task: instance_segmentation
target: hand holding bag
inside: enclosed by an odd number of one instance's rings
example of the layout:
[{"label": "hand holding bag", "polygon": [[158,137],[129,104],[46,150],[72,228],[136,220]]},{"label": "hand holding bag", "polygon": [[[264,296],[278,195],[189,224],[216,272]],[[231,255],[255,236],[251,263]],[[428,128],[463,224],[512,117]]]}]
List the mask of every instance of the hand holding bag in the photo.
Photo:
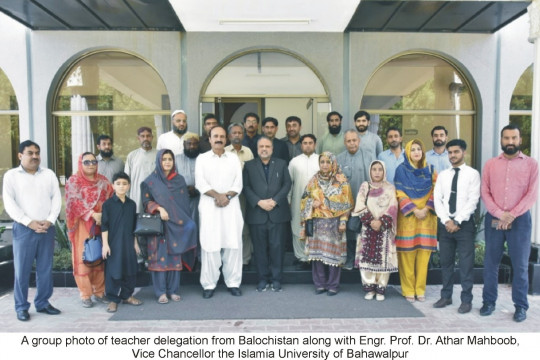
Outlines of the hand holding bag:
[{"label": "hand holding bag", "polygon": [[305,221],[305,236],[308,237],[313,237],[313,219],[309,219]]},{"label": "hand holding bag", "polygon": [[[100,265],[102,262],[102,241],[101,236],[95,235],[95,223],[91,227],[90,237],[84,241],[84,247],[82,257],[83,263],[87,265],[94,266]],[[100,259],[99,263],[94,263],[98,261]]]},{"label": "hand holding bag", "polygon": [[140,236],[154,236],[161,235],[164,233],[162,220],[160,214],[154,214],[156,215],[145,213],[141,213],[137,215],[136,228],[133,234]]},{"label": "hand holding bag", "polygon": [[[352,232],[359,233],[361,232],[362,224],[360,220],[360,216],[351,216],[348,221],[347,224],[347,230]],[[368,191],[366,195],[365,202],[366,210],[367,208],[367,203],[371,187],[368,181]]]}]

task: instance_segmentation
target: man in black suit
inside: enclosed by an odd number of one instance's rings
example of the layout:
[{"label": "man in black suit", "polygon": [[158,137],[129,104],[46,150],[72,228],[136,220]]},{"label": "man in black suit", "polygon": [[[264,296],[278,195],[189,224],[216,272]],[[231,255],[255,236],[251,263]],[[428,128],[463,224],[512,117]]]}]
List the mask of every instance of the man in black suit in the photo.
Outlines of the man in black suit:
[{"label": "man in black suit", "polygon": [[291,186],[291,181],[286,161],[272,156],[273,150],[272,140],[264,136],[257,141],[257,149],[258,157],[245,163],[243,174],[243,190],[246,200],[246,222],[249,226],[253,244],[255,261],[259,280],[257,288],[259,292],[266,291],[271,281],[272,291],[281,291],[282,266],[284,253],[284,243],[286,227],[291,219],[290,207],[286,198]]}]

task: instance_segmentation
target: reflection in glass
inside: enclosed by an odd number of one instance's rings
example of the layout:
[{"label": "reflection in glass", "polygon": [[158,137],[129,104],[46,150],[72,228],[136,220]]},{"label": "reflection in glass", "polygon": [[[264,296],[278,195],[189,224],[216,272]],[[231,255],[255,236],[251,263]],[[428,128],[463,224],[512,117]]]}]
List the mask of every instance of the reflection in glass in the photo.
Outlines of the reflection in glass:
[{"label": "reflection in glass", "polygon": [[469,143],[468,157],[472,157],[475,146],[473,141],[475,112],[474,101],[466,80],[453,65],[438,57],[426,54],[408,54],[391,60],[385,64],[371,77],[361,102],[361,108],[372,113],[372,125],[379,123],[374,130],[371,126],[370,131],[377,131],[383,140],[384,146],[388,148],[385,140],[386,130],[393,125],[403,131],[403,144],[414,138],[420,138],[429,150],[432,146],[431,129],[437,125],[443,125],[448,131],[449,139],[460,137]]},{"label": "reflection in glass", "polygon": [[[6,171],[14,167],[18,166],[19,162],[18,158],[19,132],[19,126],[18,103],[11,83],[1,68],[0,70],[0,144],[2,144],[2,150],[0,153],[0,190],[3,186],[3,177]],[[4,209],[2,197],[0,193],[0,220],[10,220]]]},{"label": "reflection in glass", "polygon": [[533,75],[533,67],[531,64],[524,72],[517,83],[511,98],[510,107],[510,123],[516,125],[521,129],[522,143],[522,150],[526,155],[530,156],[531,150],[531,134],[532,112],[532,97]]},{"label": "reflection in glass", "polygon": [[129,152],[139,147],[136,135],[137,129],[142,126],[149,126],[154,132],[154,147],[158,136],[170,123],[168,115],[163,115],[163,110],[171,111],[167,90],[158,73],[144,61],[132,55],[120,52],[108,51],[90,55],[74,63],[67,72],[57,92],[54,103],[55,145],[55,163],[57,174],[69,177],[76,168],[75,161],[80,153],[87,151],[96,152],[94,140],[101,134],[106,134],[112,137],[114,155],[124,160]]}]

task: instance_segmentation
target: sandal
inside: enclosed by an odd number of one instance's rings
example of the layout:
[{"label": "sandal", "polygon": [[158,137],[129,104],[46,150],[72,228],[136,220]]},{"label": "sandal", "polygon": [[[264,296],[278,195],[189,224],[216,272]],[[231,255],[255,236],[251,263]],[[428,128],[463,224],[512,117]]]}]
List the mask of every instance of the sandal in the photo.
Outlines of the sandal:
[{"label": "sandal", "polygon": [[180,298],[182,297],[176,294],[171,294],[170,297],[171,300],[175,302],[177,302],[181,301],[182,298]]},{"label": "sandal", "polygon": [[157,302],[160,304],[167,304],[169,301],[166,294],[162,294],[158,299]]},{"label": "sandal", "polygon": [[416,297],[419,302],[425,302],[426,300],[425,296],[423,295],[419,296]]},{"label": "sandal", "polygon": [[406,300],[410,303],[414,303],[415,301],[415,297],[413,296],[405,296]]},{"label": "sandal", "polygon": [[114,302],[110,302],[108,305],[107,310],[108,313],[115,313],[117,310],[118,304]]},{"label": "sandal", "polygon": [[141,304],[144,303],[140,300],[135,298],[135,297],[132,296],[127,299],[123,300],[124,305],[125,304],[129,304],[135,306],[143,305]]}]

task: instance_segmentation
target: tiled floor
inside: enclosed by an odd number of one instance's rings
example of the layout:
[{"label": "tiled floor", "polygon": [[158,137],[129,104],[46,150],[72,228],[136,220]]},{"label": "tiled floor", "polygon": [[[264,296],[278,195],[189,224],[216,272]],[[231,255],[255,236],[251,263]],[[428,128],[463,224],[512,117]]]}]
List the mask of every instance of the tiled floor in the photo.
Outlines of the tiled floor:
[{"label": "tiled floor", "polygon": [[[540,332],[540,296],[529,296],[530,307],[527,320],[522,323],[515,323],[512,319],[514,309],[511,299],[511,289],[510,285],[500,284],[499,289],[499,299],[496,310],[490,317],[480,317],[482,284],[475,286],[472,313],[462,315],[456,312],[459,305],[459,285],[454,288],[454,304],[443,309],[433,309],[432,304],[439,299],[440,286],[427,286],[427,301],[423,303],[417,302],[413,305],[424,314],[424,318],[333,319],[251,320],[240,319],[228,320],[182,321],[108,321],[111,316],[105,310],[105,305],[99,304],[89,309],[81,308],[77,288],[55,288],[51,303],[63,311],[59,317],[36,313],[33,306],[30,310],[31,320],[27,322],[17,321],[13,307],[13,296],[10,292],[0,298],[0,319],[3,331],[18,332],[445,332],[512,332]],[[35,289],[30,289],[29,299],[33,297]]]}]

